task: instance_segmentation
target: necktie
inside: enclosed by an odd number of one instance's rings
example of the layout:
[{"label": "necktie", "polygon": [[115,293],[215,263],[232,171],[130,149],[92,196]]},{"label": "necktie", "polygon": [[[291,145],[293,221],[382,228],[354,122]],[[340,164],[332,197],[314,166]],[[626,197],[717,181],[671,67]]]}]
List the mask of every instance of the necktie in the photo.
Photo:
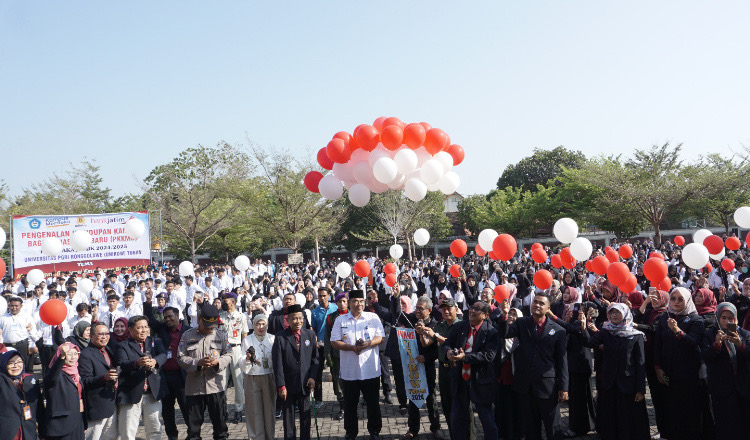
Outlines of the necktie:
[{"label": "necktie", "polygon": [[296,333],[294,334],[297,348],[298,352],[300,349],[300,345],[301,347],[300,340],[300,336],[302,336],[298,333]]},{"label": "necktie", "polygon": [[112,318],[112,314],[110,312],[109,317],[109,329],[112,330],[113,326]]},{"label": "necktie", "polygon": [[[472,348],[474,340],[475,329],[472,327],[470,327],[469,335],[466,343],[464,352],[468,353],[472,352]],[[463,380],[467,381],[471,378],[471,373],[470,364],[464,361],[462,368],[462,376]]]}]

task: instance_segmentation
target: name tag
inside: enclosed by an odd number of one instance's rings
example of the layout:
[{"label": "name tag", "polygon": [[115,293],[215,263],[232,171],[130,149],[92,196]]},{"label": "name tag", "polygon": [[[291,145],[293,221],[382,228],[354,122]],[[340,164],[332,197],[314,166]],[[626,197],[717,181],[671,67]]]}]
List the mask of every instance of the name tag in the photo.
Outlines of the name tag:
[{"label": "name tag", "polygon": [[23,407],[23,408],[25,420],[30,420],[32,417],[30,406],[27,405]]},{"label": "name tag", "polygon": [[269,364],[268,359],[264,358],[262,360],[262,366],[264,369],[268,369],[269,368]]},{"label": "name tag", "polygon": [[167,359],[172,359],[173,355],[171,350],[167,352]]},{"label": "name tag", "polygon": [[232,337],[235,338],[239,337],[239,331],[235,329],[235,330],[232,331]]}]

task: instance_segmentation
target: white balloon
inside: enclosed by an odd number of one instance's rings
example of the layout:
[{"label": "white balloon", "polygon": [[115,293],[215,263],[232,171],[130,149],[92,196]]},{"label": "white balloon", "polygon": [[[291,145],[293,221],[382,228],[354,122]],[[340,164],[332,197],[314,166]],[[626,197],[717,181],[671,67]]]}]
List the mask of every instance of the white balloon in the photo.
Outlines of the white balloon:
[{"label": "white balloon", "polygon": [[194,273],[194,268],[193,264],[189,261],[184,261],[182,262],[181,262],[178,268],[179,270],[179,274],[184,277],[191,275]]},{"label": "white balloon", "polygon": [[440,179],[438,183],[440,191],[447,196],[456,192],[460,184],[460,178],[456,172],[449,171]]},{"label": "white balloon", "polygon": [[92,238],[89,232],[83,230],[79,230],[74,232],[71,236],[70,243],[74,251],[79,252],[85,251],[90,246],[92,242]]},{"label": "white balloon", "polygon": [[340,163],[334,163],[332,170],[333,174],[340,180],[345,182],[348,181],[353,181],[355,180],[352,167],[349,163],[342,164]]},{"label": "white balloon", "polygon": [[63,247],[62,243],[60,239],[56,237],[47,237],[42,240],[41,245],[41,249],[43,254],[50,257],[54,257],[58,255],[62,252]]},{"label": "white balloon", "polygon": [[478,237],[478,241],[481,248],[487,252],[492,251],[492,244],[494,240],[499,234],[495,230],[491,229],[486,229],[481,231]]},{"label": "white balloon", "polygon": [[369,153],[368,160],[370,167],[374,167],[375,163],[380,159],[386,157],[390,158],[390,152],[386,148],[382,146],[377,147],[371,152]]},{"label": "white balloon", "polygon": [[693,235],[693,243],[697,243],[702,245],[704,241],[708,236],[713,235],[712,232],[706,229],[701,229],[696,231]]},{"label": "white balloon", "polygon": [[388,184],[389,188],[394,189],[403,189],[404,183],[405,185],[406,178],[403,174],[397,173],[396,177]]},{"label": "white balloon", "polygon": [[371,196],[370,191],[367,186],[361,183],[359,183],[352,186],[349,190],[348,196],[350,201],[353,205],[358,207],[362,207],[368,204]]},{"label": "white balloon", "polygon": [[0,226],[0,249],[2,249],[6,241],[7,237],[5,232]]},{"label": "white balloon", "polygon": [[423,181],[427,184],[436,183],[443,177],[444,171],[442,164],[437,160],[433,159],[429,159],[422,165],[421,170],[421,177]]},{"label": "white balloon", "polygon": [[582,262],[590,259],[593,249],[592,243],[586,238],[582,237],[578,237],[571,241],[570,248],[571,254],[577,261]]},{"label": "white balloon", "polygon": [[417,168],[419,168],[428,160],[432,159],[432,155],[428,152],[427,151],[424,146],[414,150],[414,151],[417,156],[418,161],[417,166]]},{"label": "white balloon", "polygon": [[87,294],[91,292],[93,290],[94,286],[93,282],[88,278],[83,278],[77,282],[77,289],[78,291],[84,293],[82,294]]},{"label": "white balloon", "polygon": [[304,307],[307,301],[305,295],[301,293],[296,293],[295,296],[296,303]]},{"label": "white balloon", "polygon": [[352,152],[349,163],[354,163],[362,161],[368,161],[368,158],[370,154],[370,152],[366,151],[368,150],[358,149],[353,152]]},{"label": "white balloon", "polygon": [[378,182],[373,176],[373,180],[368,184],[368,187],[372,193],[379,194],[384,192],[388,190],[389,186],[380,182]]},{"label": "white balloon", "polygon": [[404,193],[406,197],[415,202],[419,202],[425,198],[427,191],[427,186],[420,180],[416,178],[411,178],[405,182],[404,187]]},{"label": "white balloon", "polygon": [[413,172],[417,167],[418,161],[417,154],[413,150],[406,148],[407,149],[402,149],[396,152],[396,155],[394,156],[394,160],[397,166],[398,172],[407,175]]},{"label": "white balloon", "polygon": [[564,244],[570,243],[577,237],[578,233],[578,225],[573,219],[569,218],[562,218],[557,220],[553,228],[553,233],[557,240]]},{"label": "white balloon", "polygon": [[725,250],[723,247],[721,251],[719,254],[710,254],[710,258],[714,260],[718,261],[722,260],[725,256]]},{"label": "white balloon", "polygon": [[429,242],[430,238],[429,232],[426,229],[422,228],[418,228],[414,233],[414,240],[417,245],[422,246],[426,245]]},{"label": "white balloon", "polygon": [[373,167],[373,174],[376,180],[382,183],[388,184],[394,180],[397,176],[398,172],[396,164],[394,160],[389,157],[382,157],[376,161]]},{"label": "white balloon", "polygon": [[453,165],[453,158],[448,152],[444,151],[440,151],[432,157],[437,160],[442,164],[444,169],[444,173],[450,171]]},{"label": "white balloon", "polygon": [[129,237],[133,239],[137,239],[141,237],[145,232],[145,226],[143,222],[139,219],[135,218],[131,218],[125,223],[124,228],[126,233]]},{"label": "white balloon", "polygon": [[343,184],[337,177],[332,174],[328,174],[321,179],[319,183],[319,191],[321,196],[329,200],[336,200],[340,198],[343,194]]},{"label": "white balloon", "polygon": [[403,255],[404,251],[402,246],[397,244],[395,244],[390,247],[389,252],[390,256],[395,259],[400,259]]},{"label": "white balloon", "polygon": [[737,209],[734,214],[734,219],[736,224],[742,228],[750,228],[750,207],[744,206]]},{"label": "white balloon", "polygon": [[239,255],[239,256],[235,258],[234,263],[235,267],[240,271],[246,271],[250,266],[250,261],[248,257],[244,255]]},{"label": "white balloon", "polygon": [[28,281],[31,286],[36,286],[40,284],[44,281],[44,273],[39,269],[33,269],[28,272],[27,277]]},{"label": "white balloon", "polygon": [[351,267],[348,263],[344,262],[340,262],[335,268],[336,272],[340,278],[345,278],[349,276],[351,272]]},{"label": "white balloon", "polygon": [[369,185],[374,179],[371,166],[369,165],[367,161],[361,161],[354,164],[352,168],[353,172],[353,176],[356,181],[365,185]]},{"label": "white balloon", "polygon": [[440,190],[440,183],[439,181],[437,182],[426,184],[427,189],[431,192],[435,192]]},{"label": "white balloon", "polygon": [[709,261],[709,253],[706,247],[700,243],[690,243],[683,248],[682,253],[682,259],[685,264],[692,269],[698,270],[706,266]]}]

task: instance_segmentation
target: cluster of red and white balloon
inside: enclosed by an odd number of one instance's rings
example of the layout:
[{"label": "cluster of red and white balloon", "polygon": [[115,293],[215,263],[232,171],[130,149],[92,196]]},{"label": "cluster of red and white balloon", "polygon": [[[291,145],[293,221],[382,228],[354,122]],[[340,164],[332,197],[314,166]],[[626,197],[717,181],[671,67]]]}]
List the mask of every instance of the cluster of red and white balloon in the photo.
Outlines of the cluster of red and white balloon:
[{"label": "cluster of red and white balloon", "polygon": [[452,169],[464,160],[464,151],[462,147],[451,143],[449,137],[442,129],[434,128],[424,122],[406,124],[394,117],[379,117],[372,125],[362,124],[355,128],[352,135],[344,131],[336,133],[326,147],[318,151],[317,160],[321,167],[332,172],[325,175],[317,171],[310,171],[304,178],[305,188],[330,200],[339,199],[343,194],[343,187],[347,188],[350,202],[359,208],[370,202],[371,193],[381,193],[391,189],[404,191],[404,195],[414,202],[424,199],[428,191],[440,191],[446,195],[454,193],[460,185],[460,177]]}]

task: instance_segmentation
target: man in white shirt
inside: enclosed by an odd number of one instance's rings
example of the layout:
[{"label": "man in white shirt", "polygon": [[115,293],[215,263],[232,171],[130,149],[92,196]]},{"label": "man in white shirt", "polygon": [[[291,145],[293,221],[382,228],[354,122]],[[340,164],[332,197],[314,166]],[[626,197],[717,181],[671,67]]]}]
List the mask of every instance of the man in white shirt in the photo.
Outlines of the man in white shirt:
[{"label": "man in white shirt", "polygon": [[32,318],[27,314],[20,313],[24,301],[18,297],[11,297],[8,301],[8,312],[2,317],[0,317],[0,342],[17,350],[24,361],[26,372],[31,372],[33,368],[29,361],[29,355],[38,353],[38,349],[35,344],[40,335],[36,328]]},{"label": "man in white shirt", "polygon": [[213,285],[213,281],[210,277],[206,277],[205,280],[205,287],[203,290],[205,294],[207,294],[211,302],[213,302],[218,296],[219,290],[215,287]]},{"label": "man in white shirt", "polygon": [[88,304],[84,303],[79,303],[76,307],[76,314],[68,319],[68,324],[70,328],[74,328],[79,321],[86,321],[90,324],[92,321],[92,317],[89,313],[90,308]]},{"label": "man in white shirt", "polygon": [[355,439],[358,433],[358,421],[357,408],[361,391],[365,399],[368,420],[367,427],[371,440],[379,440],[382,426],[382,421],[378,397],[380,389],[380,364],[378,346],[383,342],[384,332],[381,320],[377,314],[363,311],[365,306],[365,298],[363,290],[352,290],[349,297],[349,312],[339,317],[334,323],[330,338],[332,348],[340,350],[340,376],[343,385],[344,405],[344,425],[347,439]]},{"label": "man in white shirt", "polygon": [[134,303],[134,292],[130,291],[125,291],[122,297],[122,304],[118,309],[124,317],[129,319],[134,316],[138,316],[143,314],[142,307]]},{"label": "man in white shirt", "polygon": [[[186,305],[186,301],[185,290],[181,288],[181,284],[176,284],[176,282],[170,280],[166,282],[165,289],[166,294],[167,298],[167,306],[176,308],[179,312],[179,318],[180,320],[184,319],[183,312]],[[182,283],[178,279],[177,282]]]},{"label": "man in white shirt", "polygon": [[223,268],[219,268],[217,274],[217,282],[215,287],[220,291],[224,291],[224,293],[230,292],[233,286],[232,279],[228,276]]},{"label": "man in white shirt", "polygon": [[115,292],[107,296],[107,309],[100,312],[98,321],[102,322],[108,325],[110,331],[112,333],[114,324],[118,319],[125,316],[124,313],[119,310],[120,302],[120,298]]}]

